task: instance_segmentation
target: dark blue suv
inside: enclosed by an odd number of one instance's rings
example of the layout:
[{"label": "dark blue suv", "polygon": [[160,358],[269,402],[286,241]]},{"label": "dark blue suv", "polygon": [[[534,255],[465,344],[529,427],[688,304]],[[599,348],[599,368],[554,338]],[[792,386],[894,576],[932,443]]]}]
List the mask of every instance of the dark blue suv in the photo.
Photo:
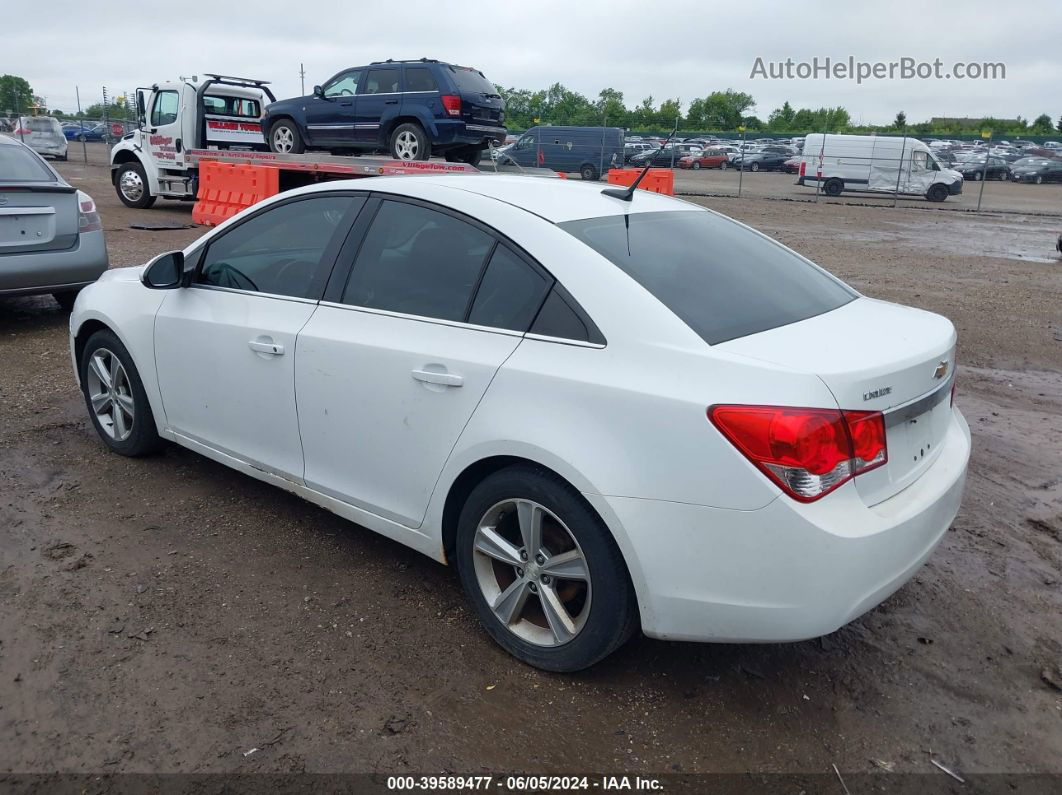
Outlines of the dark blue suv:
[{"label": "dark blue suv", "polygon": [[504,100],[479,70],[426,59],[411,61],[384,61],[341,71],[322,86],[315,86],[312,95],[275,102],[267,107],[261,125],[271,150],[280,153],[299,153],[311,148],[338,152],[387,150],[397,160],[426,160],[433,154],[443,154],[448,161],[476,164],[490,141],[499,146],[505,140]]}]

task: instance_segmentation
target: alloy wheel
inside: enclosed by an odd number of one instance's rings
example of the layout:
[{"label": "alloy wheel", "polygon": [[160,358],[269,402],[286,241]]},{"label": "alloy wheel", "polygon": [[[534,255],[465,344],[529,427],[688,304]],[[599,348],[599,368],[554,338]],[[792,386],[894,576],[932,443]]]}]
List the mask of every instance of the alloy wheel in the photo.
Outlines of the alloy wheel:
[{"label": "alloy wheel", "polygon": [[294,138],[292,130],[285,126],[279,126],[273,132],[273,147],[275,152],[282,153],[287,153],[291,151],[294,145]]},{"label": "alloy wheel", "polygon": [[398,159],[405,160],[415,160],[419,149],[419,142],[416,135],[412,132],[407,130],[400,133],[397,137],[395,143],[395,149]]},{"label": "alloy wheel", "polygon": [[496,504],[486,511],[477,526],[473,548],[473,559],[477,584],[487,604],[501,624],[520,639],[539,646],[554,647],[570,642],[583,629],[590,611],[592,588],[587,560],[575,537],[563,522],[545,506],[527,499],[509,499]]},{"label": "alloy wheel", "polygon": [[108,436],[119,442],[127,440],[132,432],[135,413],[135,404],[129,379],[125,369],[118,357],[107,348],[98,348],[92,353],[87,370],[87,388],[91,405],[99,425]]}]

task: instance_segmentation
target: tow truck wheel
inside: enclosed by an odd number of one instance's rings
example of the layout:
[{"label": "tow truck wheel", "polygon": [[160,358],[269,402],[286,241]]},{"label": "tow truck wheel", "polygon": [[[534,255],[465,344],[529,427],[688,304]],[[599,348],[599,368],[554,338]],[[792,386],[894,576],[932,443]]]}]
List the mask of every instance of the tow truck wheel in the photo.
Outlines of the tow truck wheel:
[{"label": "tow truck wheel", "polygon": [[270,128],[269,141],[270,150],[276,153],[285,154],[300,154],[304,152],[304,144],[297,126],[291,120],[280,120]]},{"label": "tow truck wheel", "polygon": [[119,198],[126,206],[139,209],[145,209],[150,207],[154,204],[156,197],[150,194],[145,173],[141,165],[137,162],[129,162],[122,165],[116,173],[115,182],[116,191]]}]

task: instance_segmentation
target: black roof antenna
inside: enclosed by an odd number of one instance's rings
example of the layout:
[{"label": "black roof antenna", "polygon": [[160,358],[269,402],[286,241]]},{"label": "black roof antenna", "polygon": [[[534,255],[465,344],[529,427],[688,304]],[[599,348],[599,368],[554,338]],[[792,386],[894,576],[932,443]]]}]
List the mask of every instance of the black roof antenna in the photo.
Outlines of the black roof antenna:
[{"label": "black roof antenna", "polygon": [[646,166],[643,170],[629,187],[621,188],[608,188],[601,190],[602,194],[608,196],[620,199],[624,201],[631,201],[635,191],[642,180],[652,166],[656,155],[663,150],[668,143],[677,133],[678,119],[676,118],[674,129],[663,142],[658,150],[649,158]]}]

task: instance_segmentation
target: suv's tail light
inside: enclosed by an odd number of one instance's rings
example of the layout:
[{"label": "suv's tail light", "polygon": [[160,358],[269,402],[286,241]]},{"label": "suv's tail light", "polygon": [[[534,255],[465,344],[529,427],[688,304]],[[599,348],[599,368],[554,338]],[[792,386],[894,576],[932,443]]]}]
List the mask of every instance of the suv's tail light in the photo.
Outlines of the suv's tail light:
[{"label": "suv's tail light", "polygon": [[735,405],[716,405],[708,408],[708,417],[731,443],[790,496],[800,501],[809,502],[820,498],[857,475],[886,463],[887,451],[884,418],[880,412],[846,411],[823,409]]},{"label": "suv's tail light", "polygon": [[452,95],[445,95],[440,97],[444,108],[449,116],[459,117],[461,114],[462,105],[460,96]]},{"label": "suv's tail light", "polygon": [[87,194],[82,191],[77,190],[77,197],[79,213],[78,217],[79,233],[82,233],[102,230],[102,223],[93,199]]}]

